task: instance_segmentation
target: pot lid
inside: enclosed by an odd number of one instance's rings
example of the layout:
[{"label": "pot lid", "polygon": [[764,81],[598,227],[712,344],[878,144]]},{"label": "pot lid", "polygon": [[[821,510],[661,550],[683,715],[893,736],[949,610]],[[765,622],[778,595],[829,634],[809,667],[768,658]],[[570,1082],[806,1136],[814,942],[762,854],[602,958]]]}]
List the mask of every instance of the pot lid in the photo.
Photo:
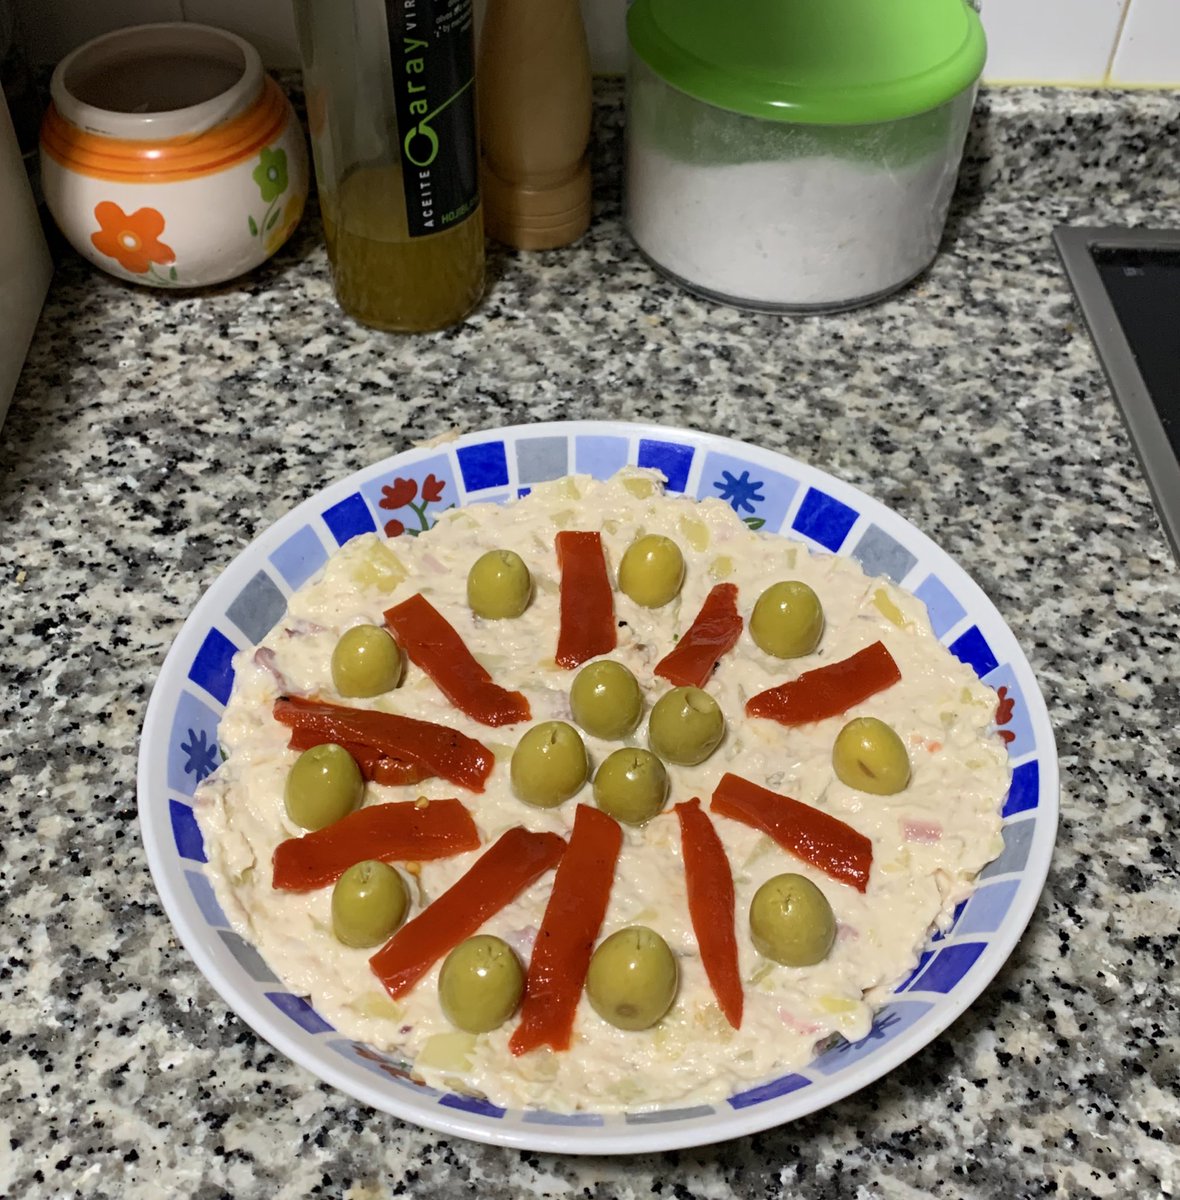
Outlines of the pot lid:
[{"label": "pot lid", "polygon": [[635,0],[628,13],[628,36],[634,52],[671,85],[696,98],[722,108],[760,118],[786,122],[824,124],[870,124],[901,118],[936,108],[978,80],[987,52],[981,21],[967,0],[716,0]]}]

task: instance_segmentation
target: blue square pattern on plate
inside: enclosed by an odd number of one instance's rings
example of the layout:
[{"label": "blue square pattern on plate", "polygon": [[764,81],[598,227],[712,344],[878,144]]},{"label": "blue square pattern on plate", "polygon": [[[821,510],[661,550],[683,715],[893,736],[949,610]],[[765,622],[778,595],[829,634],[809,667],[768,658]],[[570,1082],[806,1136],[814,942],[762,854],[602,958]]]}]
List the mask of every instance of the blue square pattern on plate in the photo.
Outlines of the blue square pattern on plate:
[{"label": "blue square pattern on plate", "polygon": [[985,867],[979,875],[982,880],[1022,871],[1027,864],[1037,824],[1033,818],[1005,823],[1002,829],[1004,848],[1000,855]]},{"label": "blue square pattern on plate", "polygon": [[827,1050],[811,1063],[811,1069],[827,1075],[841,1071],[851,1064],[879,1051],[883,1045],[899,1036],[908,1029],[933,1007],[931,1003],[911,1000],[907,998],[889,1003],[875,1013],[869,1033],[862,1039],[853,1043],[842,1039]]},{"label": "blue square pattern on plate", "polygon": [[221,630],[213,626],[206,635],[188,672],[188,677],[200,686],[223,705],[227,703],[232,690],[234,677],[232,659],[238,648]]},{"label": "blue square pattern on plate", "polygon": [[926,578],[913,594],[926,605],[934,634],[940,639],[963,619],[966,614],[965,609],[941,580],[933,574]]},{"label": "blue square pattern on plate", "polygon": [[961,936],[993,933],[999,929],[1010,908],[1019,886],[1019,880],[1007,880],[978,888],[970,897],[962,917],[955,928],[956,935]]},{"label": "blue square pattern on plate", "polygon": [[1006,742],[1010,758],[1018,759],[1035,750],[1035,737],[1026,700],[1017,682],[1014,668],[1009,664],[1002,664],[987,675],[984,681],[998,693],[999,701],[995,720],[1000,736]]},{"label": "blue square pattern on plate", "polygon": [[495,1119],[502,1119],[508,1111],[504,1108],[496,1106],[486,1100],[471,1096],[466,1096],[453,1093],[448,1093],[443,1095],[439,1101],[439,1105]]},{"label": "blue square pattern on plate", "polygon": [[376,525],[372,514],[362,495],[358,491],[328,508],[321,514],[324,521],[338,544],[342,546],[353,537],[376,531]]},{"label": "blue square pattern on plate", "polygon": [[646,1112],[624,1113],[624,1122],[628,1125],[651,1125],[675,1122],[711,1116],[717,1112],[713,1107],[704,1105],[679,1108],[662,1109]]},{"label": "blue square pattern on plate", "polygon": [[859,562],[868,575],[874,577],[884,576],[899,584],[917,562],[916,556],[877,525],[870,525],[858,541],[852,552],[852,557]]},{"label": "blue square pattern on plate", "polygon": [[1009,789],[1002,811],[1002,816],[1006,818],[1037,807],[1039,798],[1039,764],[1035,759],[1018,765],[1013,771]]},{"label": "blue square pattern on plate", "polygon": [[298,589],[327,562],[328,554],[319,537],[310,526],[303,526],[270,554],[269,560],[292,589]]},{"label": "blue square pattern on plate", "polygon": [[194,794],[197,784],[213,772],[220,763],[220,753],[216,738],[219,715],[189,692],[180,692],[169,737],[166,780],[170,790],[188,798]]},{"label": "blue square pattern on plate", "polygon": [[971,667],[981,679],[990,674],[999,664],[989,644],[978,626],[972,626],[950,644],[949,649],[960,660]]},{"label": "blue square pattern on plate", "polygon": [[697,489],[697,498],[719,498],[727,502],[742,519],[753,528],[766,528],[775,532],[780,528],[800,485],[798,481],[781,473],[754,467],[747,461],[717,452],[710,452],[705,459]]},{"label": "blue square pattern on plate", "polygon": [[274,581],[264,572],[258,571],[227,607],[226,614],[254,645],[261,641],[286,612],[287,600]]},{"label": "blue square pattern on plate", "polygon": [[829,494],[812,487],[805,495],[792,523],[793,529],[833,552],[838,552],[856,521],[858,512]]},{"label": "blue square pattern on plate", "polygon": [[662,472],[667,482],[666,487],[669,492],[685,492],[695,453],[694,447],[685,444],[647,439],[641,439],[638,446],[637,465],[646,468],[653,468]]},{"label": "blue square pattern on plate", "polygon": [[948,944],[936,953],[921,975],[910,987],[911,992],[922,991],[946,994],[953,990],[987,948],[987,944],[982,942]]},{"label": "blue square pattern on plate", "polygon": [[181,858],[200,863],[207,862],[202,835],[190,805],[169,799],[169,814],[174,843]]},{"label": "blue square pattern on plate", "polygon": [[558,1113],[537,1109],[523,1110],[522,1117],[523,1122],[530,1124],[565,1126],[598,1127],[604,1125],[604,1119],[602,1115],[588,1112],[572,1113]]},{"label": "blue square pattern on plate", "polygon": [[229,923],[215,896],[212,885],[206,876],[198,871],[186,870],[184,874],[198,908],[207,923],[211,926],[222,929],[228,929]]},{"label": "blue square pattern on plate", "polygon": [[361,493],[373,511],[377,513],[381,530],[393,538],[407,532],[416,535],[431,527],[440,513],[458,503],[458,491],[450,461],[446,454],[441,453],[414,463],[404,471],[377,477],[362,485]]},{"label": "blue square pattern on plate", "polygon": [[895,994],[907,990],[922,973],[934,954],[934,950],[923,950],[920,955],[914,968],[906,978],[896,985],[893,990]]},{"label": "blue square pattern on plate", "polygon": [[232,930],[227,929],[219,932],[220,937],[231,955],[253,981],[263,983],[280,983],[278,976],[269,968],[260,954],[253,946]]},{"label": "blue square pattern on plate", "polygon": [[265,992],[265,996],[277,1008],[307,1032],[314,1034],[335,1030],[311,1005],[305,998],[286,992]]},{"label": "blue square pattern on plate", "polygon": [[626,438],[609,436],[589,435],[575,437],[574,464],[575,472],[589,475],[598,480],[607,479],[627,464],[629,452],[629,444]]},{"label": "blue square pattern on plate", "polygon": [[505,445],[501,439],[460,447],[456,451],[465,490],[471,492],[508,486],[509,478]]},{"label": "blue square pattern on plate", "polygon": [[805,1076],[793,1073],[785,1075],[776,1079],[730,1096],[727,1102],[735,1109],[745,1108],[778,1097],[789,1094],[811,1084],[811,1080]]},{"label": "blue square pattern on plate", "polygon": [[557,479],[569,473],[569,443],[567,437],[538,437],[534,438],[520,438],[516,443],[517,474],[521,483],[532,484]]}]

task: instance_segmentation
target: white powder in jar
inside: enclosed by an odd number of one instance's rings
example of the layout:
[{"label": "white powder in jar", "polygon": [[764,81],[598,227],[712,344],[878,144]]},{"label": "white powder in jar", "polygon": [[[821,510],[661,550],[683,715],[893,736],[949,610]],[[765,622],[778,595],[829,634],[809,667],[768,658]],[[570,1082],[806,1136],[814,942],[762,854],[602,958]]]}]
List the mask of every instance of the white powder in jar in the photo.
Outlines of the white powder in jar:
[{"label": "white powder in jar", "polygon": [[629,148],[627,209],[630,230],[641,251],[679,280],[716,296],[758,306],[819,307],[850,305],[897,288],[923,270],[936,253],[957,171],[957,157],[936,154],[898,169],[832,156],[806,156],[784,160],[705,165],[678,160],[634,137]]}]

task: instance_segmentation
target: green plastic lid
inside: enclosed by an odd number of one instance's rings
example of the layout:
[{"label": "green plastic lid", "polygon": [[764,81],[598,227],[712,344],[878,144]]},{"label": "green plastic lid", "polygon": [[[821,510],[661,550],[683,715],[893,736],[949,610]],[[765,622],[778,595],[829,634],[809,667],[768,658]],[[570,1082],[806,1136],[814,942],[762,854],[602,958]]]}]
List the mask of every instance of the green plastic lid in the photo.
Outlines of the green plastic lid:
[{"label": "green plastic lid", "polygon": [[838,125],[879,123],[934,109],[976,82],[982,72],[987,46],[979,17],[966,0],[635,0],[628,14],[628,35],[634,52],[673,87],[714,106],[752,116],[784,122]]}]

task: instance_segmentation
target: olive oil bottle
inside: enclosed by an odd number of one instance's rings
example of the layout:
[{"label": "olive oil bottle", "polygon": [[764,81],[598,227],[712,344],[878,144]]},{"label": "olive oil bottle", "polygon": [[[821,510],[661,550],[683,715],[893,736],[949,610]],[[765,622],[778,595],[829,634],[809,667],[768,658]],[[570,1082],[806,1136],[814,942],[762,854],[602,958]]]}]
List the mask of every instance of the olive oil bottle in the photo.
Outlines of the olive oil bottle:
[{"label": "olive oil bottle", "polygon": [[296,0],[308,115],[326,240],[337,299],[346,312],[369,326],[410,333],[437,329],[459,322],[478,303],[484,283],[484,241],[478,187],[479,152],[475,116],[473,20],[471,0]]}]

